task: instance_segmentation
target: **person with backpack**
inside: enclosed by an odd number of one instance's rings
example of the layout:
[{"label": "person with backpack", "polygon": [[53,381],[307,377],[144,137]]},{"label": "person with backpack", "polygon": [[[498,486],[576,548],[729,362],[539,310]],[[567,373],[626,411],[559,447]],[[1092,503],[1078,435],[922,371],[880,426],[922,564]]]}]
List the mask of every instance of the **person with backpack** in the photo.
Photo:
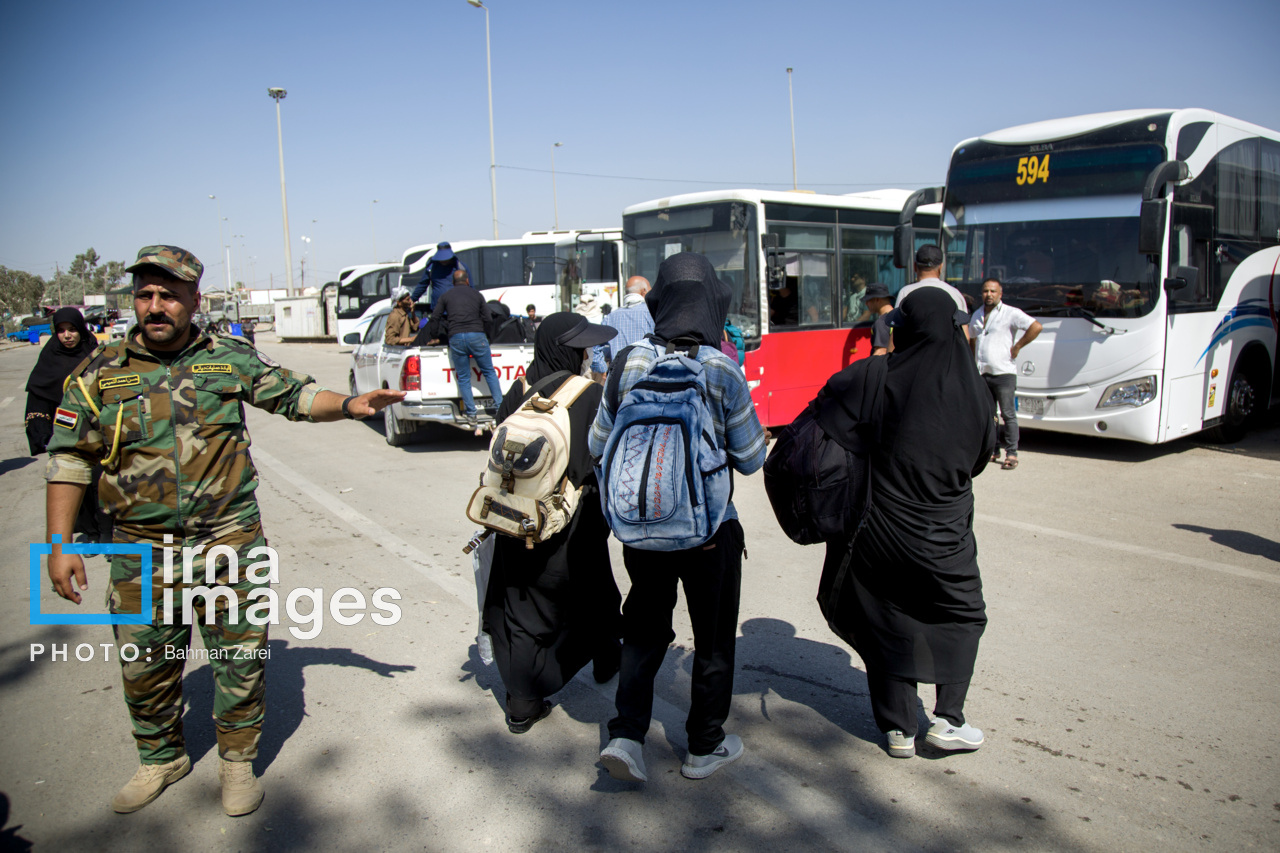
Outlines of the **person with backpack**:
[{"label": "person with backpack", "polygon": [[870,497],[861,518],[847,527],[848,534],[828,540],[818,599],[830,627],[863,657],[875,723],[886,734],[889,756],[908,759],[916,753],[918,681],[937,685],[936,701],[926,739],[942,750],[975,750],[983,745],[984,733],[966,722],[963,707],[987,619],[973,531],[973,479],[987,466],[996,442],[991,400],[972,358],[952,296],[940,287],[920,287],[899,304],[893,351],[887,357],[858,360],[831,378],[819,396],[817,418],[826,434],[847,447],[866,446]]},{"label": "person with backpack", "polygon": [[587,438],[604,389],[579,375],[592,348],[614,336],[615,331],[592,323],[580,315],[564,312],[550,315],[539,326],[535,341],[535,357],[525,376],[510,389],[498,411],[494,445],[500,454],[506,443],[503,427],[515,421],[514,415],[529,407],[535,396],[544,400],[558,397],[563,386],[580,383],[578,394],[568,406],[567,464],[563,475],[577,492],[576,508],[564,529],[533,545],[512,535],[496,534],[483,615],[483,629],[492,639],[493,651],[506,691],[507,725],[512,734],[524,733],[550,713],[553,705],[544,698],[559,691],[583,666],[592,661],[595,681],[606,682],[619,670],[622,598],[613,576],[607,540],[610,531],[604,519]]},{"label": "person with backpack", "polygon": [[642,748],[651,719],[655,676],[675,635],[671,628],[678,583],[683,584],[694,634],[691,705],[686,724],[689,749],[681,770],[687,778],[702,779],[744,754],[741,739],[723,731],[731,703],[744,535],[731,500],[730,468],[748,475],[764,463],[767,444],[742,371],[719,347],[732,294],[704,256],[683,251],[664,260],[646,300],[654,320],[654,334],[615,356],[591,433],[590,452],[598,458],[606,518],[623,545],[625,565],[632,585],[623,610],[623,647],[615,716],[608,724],[610,740],[599,758],[615,779],[647,781]]}]

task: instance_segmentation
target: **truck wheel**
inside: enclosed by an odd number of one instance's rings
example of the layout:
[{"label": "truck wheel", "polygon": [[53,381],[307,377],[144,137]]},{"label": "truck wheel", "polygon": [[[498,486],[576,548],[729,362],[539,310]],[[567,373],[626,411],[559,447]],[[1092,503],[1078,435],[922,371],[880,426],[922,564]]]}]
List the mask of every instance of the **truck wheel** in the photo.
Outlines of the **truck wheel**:
[{"label": "truck wheel", "polygon": [[1241,359],[1234,368],[1226,390],[1227,396],[1221,423],[1207,431],[1206,435],[1209,441],[1216,443],[1234,443],[1241,440],[1255,419],[1255,415],[1259,409],[1260,392],[1263,387],[1259,372],[1255,369],[1253,360]]},{"label": "truck wheel", "polygon": [[395,448],[409,443],[415,429],[410,424],[407,429],[404,422],[394,416],[393,406],[389,405],[383,409],[384,417],[384,434],[387,443]]}]

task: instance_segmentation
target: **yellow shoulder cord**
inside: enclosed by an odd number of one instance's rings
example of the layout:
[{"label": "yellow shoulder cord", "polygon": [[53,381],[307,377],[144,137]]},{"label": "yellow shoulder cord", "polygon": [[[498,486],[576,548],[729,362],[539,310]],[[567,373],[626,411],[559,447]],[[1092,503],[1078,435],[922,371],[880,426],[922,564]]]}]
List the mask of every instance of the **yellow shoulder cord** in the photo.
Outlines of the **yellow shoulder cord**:
[{"label": "yellow shoulder cord", "polygon": [[[118,459],[120,450],[120,435],[122,428],[122,418],[124,409],[122,405],[118,411],[112,443],[112,449],[110,455],[103,461],[104,468],[109,468]],[[83,381],[82,377],[77,375],[75,380],[86,402],[96,417],[100,417],[101,413],[99,408],[95,405]]]}]

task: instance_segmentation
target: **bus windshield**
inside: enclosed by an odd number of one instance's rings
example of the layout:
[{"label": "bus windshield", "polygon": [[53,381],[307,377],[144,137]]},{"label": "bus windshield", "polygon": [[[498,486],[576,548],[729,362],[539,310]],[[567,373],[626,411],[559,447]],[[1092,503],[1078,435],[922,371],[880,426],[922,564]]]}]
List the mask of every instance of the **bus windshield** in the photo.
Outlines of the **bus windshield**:
[{"label": "bus windshield", "polygon": [[711,261],[719,277],[732,291],[728,319],[741,330],[746,338],[758,338],[761,333],[758,274],[758,227],[755,205],[744,201],[728,201],[706,204],[692,205],[627,215],[623,219],[626,259],[624,278],[640,275],[655,283],[659,266],[664,259],[682,251],[701,253]]},{"label": "bus windshield", "polygon": [[[944,248],[948,257],[947,279],[979,305],[982,279],[994,276],[1002,281],[1004,301],[1034,316],[1066,316],[1083,313],[1111,317],[1138,317],[1152,311],[1160,295],[1155,264],[1137,249],[1142,182],[1147,172],[1160,161],[1161,151],[1153,146],[1129,146],[1116,148],[1051,152],[1043,157],[1006,157],[953,164],[947,188],[943,225]],[[1027,160],[1044,163],[1037,173],[1027,171]]]}]

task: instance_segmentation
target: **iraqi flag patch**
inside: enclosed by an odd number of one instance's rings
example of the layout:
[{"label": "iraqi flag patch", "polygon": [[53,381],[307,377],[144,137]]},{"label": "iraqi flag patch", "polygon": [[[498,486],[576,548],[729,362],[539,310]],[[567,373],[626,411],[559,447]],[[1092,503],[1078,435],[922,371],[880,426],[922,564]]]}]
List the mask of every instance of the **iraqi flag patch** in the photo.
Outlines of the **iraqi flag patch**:
[{"label": "iraqi flag patch", "polygon": [[58,426],[69,429],[74,429],[78,422],[78,414],[60,407],[55,410],[54,423]]}]

